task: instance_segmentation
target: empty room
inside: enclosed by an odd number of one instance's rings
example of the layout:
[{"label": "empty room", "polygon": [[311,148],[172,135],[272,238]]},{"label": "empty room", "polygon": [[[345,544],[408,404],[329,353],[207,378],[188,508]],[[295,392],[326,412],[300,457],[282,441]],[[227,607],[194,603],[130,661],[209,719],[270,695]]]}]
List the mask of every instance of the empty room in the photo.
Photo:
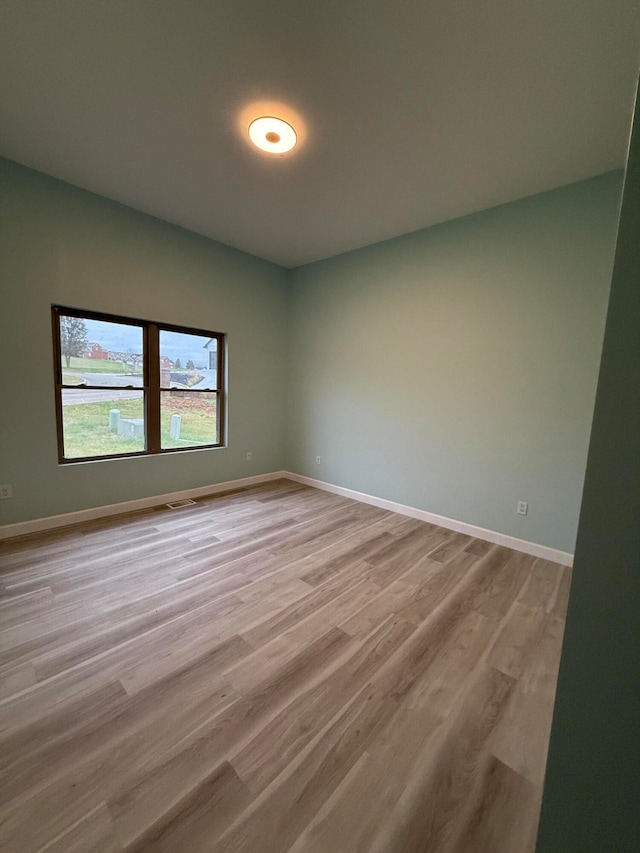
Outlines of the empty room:
[{"label": "empty room", "polygon": [[236,853],[620,853],[639,849],[637,769],[639,718],[637,615],[640,604],[640,118],[634,116],[640,56],[640,6],[633,0],[319,2],[1,0],[0,22],[0,849],[11,853],[145,851]]}]

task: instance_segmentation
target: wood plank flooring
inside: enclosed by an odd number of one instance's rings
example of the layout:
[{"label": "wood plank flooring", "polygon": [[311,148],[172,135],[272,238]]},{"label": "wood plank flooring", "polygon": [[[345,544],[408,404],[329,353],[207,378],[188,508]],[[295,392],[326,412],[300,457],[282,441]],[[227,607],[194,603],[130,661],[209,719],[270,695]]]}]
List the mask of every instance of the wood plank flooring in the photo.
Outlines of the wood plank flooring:
[{"label": "wood plank flooring", "polygon": [[149,511],[4,543],[0,551],[0,847],[4,851],[207,851],[237,853],[533,853],[570,578],[567,568],[376,508],[283,480],[198,501],[193,507]]}]

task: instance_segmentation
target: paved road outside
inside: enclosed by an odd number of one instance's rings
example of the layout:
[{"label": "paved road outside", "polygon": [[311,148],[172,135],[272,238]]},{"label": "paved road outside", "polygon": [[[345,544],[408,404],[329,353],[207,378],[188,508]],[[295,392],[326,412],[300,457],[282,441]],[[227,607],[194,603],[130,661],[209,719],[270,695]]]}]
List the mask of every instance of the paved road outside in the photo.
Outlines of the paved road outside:
[{"label": "paved road outside", "polygon": [[62,390],[62,406],[84,404],[96,402],[112,401],[116,402],[120,400],[140,397],[141,392],[133,390],[118,390],[114,388],[112,391],[105,390],[84,389],[80,388],[76,391],[66,390]]},{"label": "paved road outside", "polygon": [[63,389],[62,394],[62,405],[73,405],[97,402],[114,401],[139,397],[141,392],[133,390],[118,390],[128,386],[142,387],[142,375],[137,375],[82,373],[76,372],[69,374],[81,379],[87,384],[95,384],[113,386],[113,390],[103,389],[88,389],[78,386],[77,390]]},{"label": "paved road outside", "polygon": [[[62,405],[73,405],[97,402],[114,401],[138,397],[141,392],[133,390],[118,390],[132,386],[142,388],[143,379],[141,375],[83,373],[64,371],[67,373],[83,380],[86,385],[96,384],[112,386],[114,390],[104,389],[88,389],[78,386],[77,390],[63,389],[62,394]],[[192,386],[191,390],[201,390],[216,389],[216,370],[202,369],[198,371],[204,378],[196,385]]]}]

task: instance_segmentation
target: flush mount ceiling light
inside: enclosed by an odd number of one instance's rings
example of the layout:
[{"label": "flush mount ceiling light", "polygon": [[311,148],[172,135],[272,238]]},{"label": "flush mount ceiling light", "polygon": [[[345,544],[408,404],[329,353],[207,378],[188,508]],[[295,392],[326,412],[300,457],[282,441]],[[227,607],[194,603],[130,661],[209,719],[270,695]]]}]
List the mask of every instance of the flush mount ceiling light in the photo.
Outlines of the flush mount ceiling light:
[{"label": "flush mount ceiling light", "polygon": [[283,154],[293,149],[297,142],[297,134],[293,127],[284,120],[270,116],[261,116],[250,123],[248,131],[250,139],[256,147],[270,154]]}]

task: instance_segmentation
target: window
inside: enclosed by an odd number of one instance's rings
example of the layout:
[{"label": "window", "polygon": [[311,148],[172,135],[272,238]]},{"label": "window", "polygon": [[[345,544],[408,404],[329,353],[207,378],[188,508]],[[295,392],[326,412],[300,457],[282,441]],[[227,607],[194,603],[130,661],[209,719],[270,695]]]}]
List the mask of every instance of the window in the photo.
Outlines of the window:
[{"label": "window", "polygon": [[222,446],[224,439],[224,334],[52,306],[59,461],[64,462],[161,453],[196,448]]}]

